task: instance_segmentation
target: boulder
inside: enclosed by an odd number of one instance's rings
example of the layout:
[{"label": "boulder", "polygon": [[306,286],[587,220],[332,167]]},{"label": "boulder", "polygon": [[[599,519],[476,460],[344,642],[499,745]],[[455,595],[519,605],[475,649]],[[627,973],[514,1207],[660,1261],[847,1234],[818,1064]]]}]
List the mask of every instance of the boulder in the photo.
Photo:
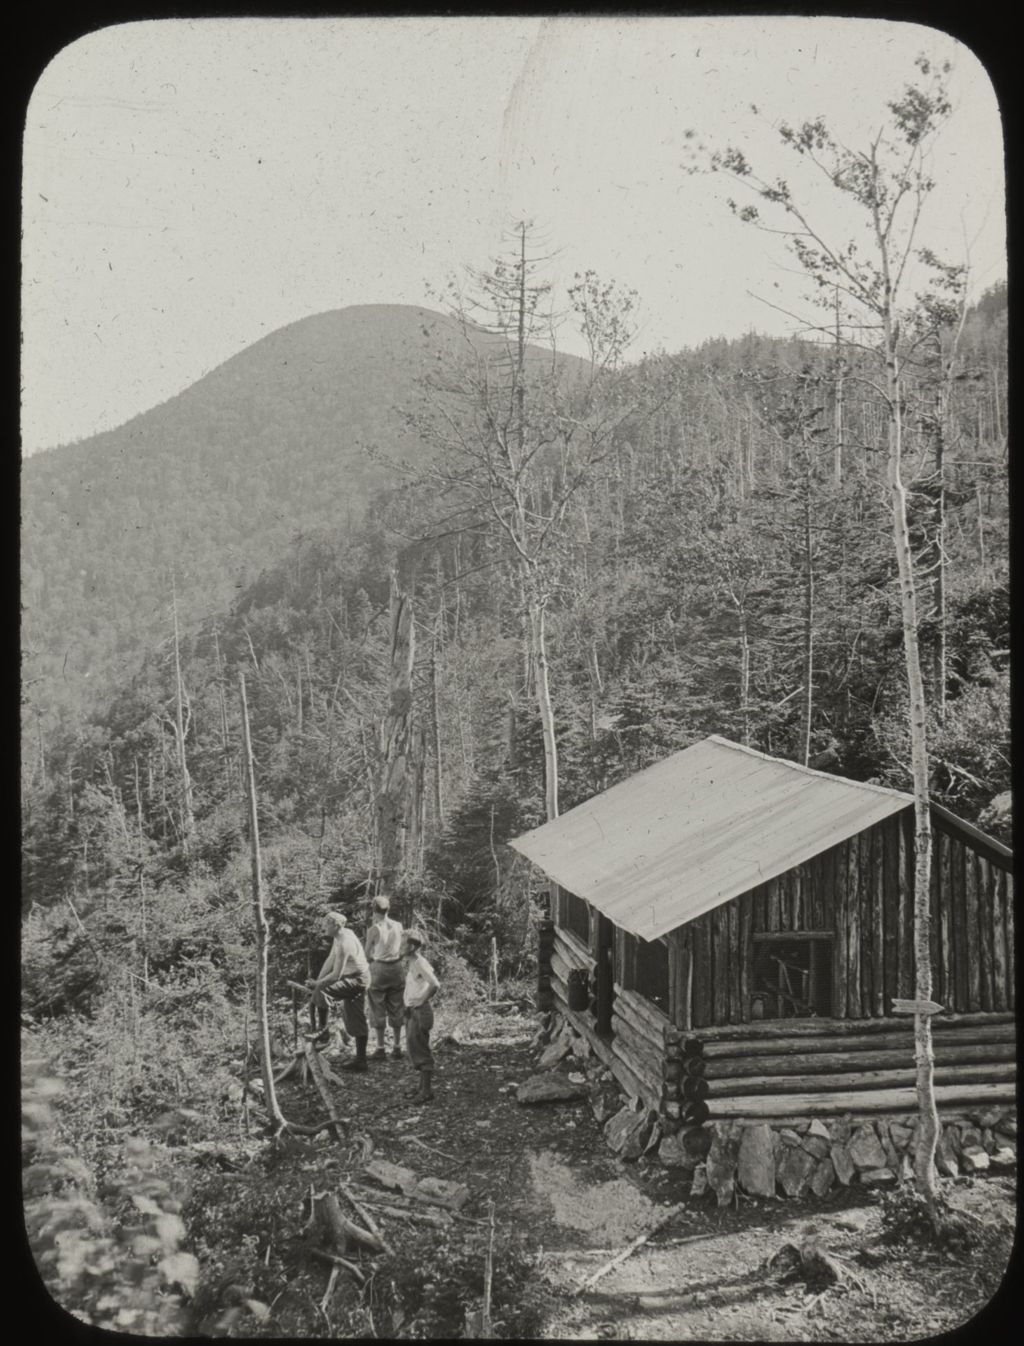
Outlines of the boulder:
[{"label": "boulder", "polygon": [[812,1175],[810,1184],[811,1190],[816,1197],[823,1198],[830,1190],[835,1180],[835,1170],[831,1158],[825,1157],[820,1159]]},{"label": "boulder", "polygon": [[866,1187],[875,1187],[892,1184],[897,1181],[896,1174],[889,1167],[882,1166],[861,1171],[859,1179],[861,1184]]},{"label": "boulder", "polygon": [[742,1189],[752,1195],[770,1197],[775,1195],[776,1179],[775,1149],[772,1128],[765,1123],[745,1127],[740,1138],[737,1156],[737,1179]]},{"label": "boulder", "polygon": [[959,1138],[959,1142],[961,1154],[968,1148],[983,1148],[983,1143],[980,1128],[965,1126],[960,1129]]},{"label": "boulder", "polygon": [[693,1173],[690,1196],[701,1196],[708,1188],[706,1165],[702,1163],[696,1166]]},{"label": "boulder", "polygon": [[675,1134],[663,1137],[659,1145],[658,1156],[661,1162],[667,1167],[676,1168],[692,1171],[700,1161],[698,1155],[692,1152],[687,1146],[682,1131]]},{"label": "boulder", "polygon": [[935,1153],[935,1163],[937,1171],[943,1176],[955,1178],[959,1176],[960,1169],[957,1155],[953,1147],[949,1127],[944,1127],[942,1131]]},{"label": "boulder", "polygon": [[966,1173],[986,1171],[990,1165],[990,1157],[981,1146],[971,1145],[964,1148],[961,1155],[961,1161],[963,1168]]},{"label": "boulder", "polygon": [[836,1216],[834,1223],[837,1228],[846,1231],[857,1233],[863,1233],[870,1222],[871,1217],[869,1211],[861,1209],[853,1209]]},{"label": "boulder", "polygon": [[847,1144],[833,1144],[830,1153],[836,1176],[843,1185],[849,1185],[856,1173],[856,1167],[849,1155]]},{"label": "boulder", "polygon": [[813,1136],[818,1137],[827,1141],[831,1139],[828,1127],[820,1119],[813,1119],[810,1123],[806,1134],[808,1137]]},{"label": "boulder", "polygon": [[708,1185],[715,1192],[719,1207],[725,1206],[734,1196],[739,1140],[730,1135],[715,1134],[705,1162],[706,1174]]},{"label": "boulder", "polygon": [[867,1171],[886,1168],[887,1157],[872,1126],[865,1122],[856,1129],[847,1146],[849,1156],[858,1170]]},{"label": "boulder", "polygon": [[850,1138],[852,1131],[852,1127],[850,1122],[845,1116],[834,1120],[830,1123],[828,1129],[830,1138],[834,1144],[845,1144]]},{"label": "boulder", "polygon": [[987,1108],[975,1114],[972,1114],[972,1118],[978,1127],[985,1128],[992,1128],[996,1126],[1003,1116],[1002,1110],[994,1108]]},{"label": "boulder", "polygon": [[779,1129],[778,1134],[782,1142],[787,1145],[794,1146],[799,1146],[801,1142],[800,1137],[796,1130],[787,1127]]},{"label": "boulder", "polygon": [[619,1110],[605,1125],[604,1132],[606,1142],[610,1148],[624,1159],[634,1159],[639,1157],[648,1138],[650,1126],[650,1118],[646,1111],[636,1112],[627,1105]]},{"label": "boulder", "polygon": [[998,1147],[998,1143],[995,1138],[995,1133],[991,1128],[985,1127],[982,1131],[982,1144],[987,1153],[992,1154]]},{"label": "boulder", "polygon": [[569,1043],[562,1037],[558,1037],[546,1046],[540,1056],[537,1065],[538,1070],[543,1071],[552,1069],[560,1063],[570,1051]]},{"label": "boulder", "polygon": [[574,1039],[570,1049],[573,1056],[580,1060],[586,1060],[592,1056],[592,1049],[588,1040],[581,1036]]},{"label": "boulder", "polygon": [[1016,1138],[1017,1130],[1016,1118],[1008,1114],[995,1124],[993,1128],[999,1134]]},{"label": "boulder", "polygon": [[803,1149],[819,1161],[830,1154],[831,1145],[828,1139],[809,1133],[803,1137]]},{"label": "boulder", "polygon": [[906,1150],[910,1143],[913,1132],[911,1128],[900,1123],[892,1122],[889,1127],[890,1134],[894,1147],[898,1150]]},{"label": "boulder", "polygon": [[780,1155],[776,1171],[777,1181],[786,1195],[792,1197],[802,1196],[808,1188],[814,1171],[817,1166],[815,1159],[800,1146],[789,1146],[784,1149]]},{"label": "boulder", "polygon": [[586,1086],[571,1083],[565,1076],[554,1073],[530,1076],[517,1087],[517,1101],[524,1105],[531,1105],[574,1101],[586,1095]]},{"label": "boulder", "polygon": [[905,1150],[900,1157],[899,1174],[899,1179],[901,1182],[913,1180],[915,1174],[913,1161],[908,1153]]},{"label": "boulder", "polygon": [[992,1167],[1004,1169],[1013,1168],[1016,1163],[1016,1152],[1014,1148],[1009,1146],[1003,1145],[998,1148],[990,1157],[990,1163]]}]

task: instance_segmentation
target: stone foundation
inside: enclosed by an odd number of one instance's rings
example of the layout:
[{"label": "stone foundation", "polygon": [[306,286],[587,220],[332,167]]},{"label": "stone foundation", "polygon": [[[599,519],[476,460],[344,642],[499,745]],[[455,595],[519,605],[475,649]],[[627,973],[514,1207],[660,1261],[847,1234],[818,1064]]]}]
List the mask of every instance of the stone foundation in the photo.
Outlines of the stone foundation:
[{"label": "stone foundation", "polygon": [[[836,1187],[858,1184],[864,1187],[888,1186],[913,1177],[913,1157],[919,1125],[916,1115],[889,1115],[882,1117],[852,1117],[799,1120],[786,1125],[753,1119],[709,1121],[705,1127],[712,1140],[704,1163],[694,1159],[671,1136],[661,1141],[658,1158],[668,1166],[693,1172],[693,1194],[714,1190],[721,1206],[732,1198],[735,1188],[756,1196],[823,1197]],[[935,1162],[940,1173],[949,1176],[1013,1170],[1016,1163],[1016,1117],[1012,1108],[985,1108],[940,1119],[940,1135]]]}]

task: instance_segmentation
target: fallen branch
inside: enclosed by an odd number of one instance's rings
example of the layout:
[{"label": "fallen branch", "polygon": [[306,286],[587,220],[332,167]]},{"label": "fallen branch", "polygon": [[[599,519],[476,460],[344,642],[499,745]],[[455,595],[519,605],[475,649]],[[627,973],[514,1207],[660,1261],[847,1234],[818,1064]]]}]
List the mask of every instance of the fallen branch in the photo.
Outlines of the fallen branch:
[{"label": "fallen branch", "polygon": [[376,1254],[386,1251],[386,1247],[379,1235],[372,1233],[348,1220],[341,1211],[336,1197],[328,1192],[315,1197],[318,1211],[330,1237],[340,1249],[352,1244]]},{"label": "fallen branch", "polygon": [[765,1270],[774,1276],[780,1284],[799,1278],[810,1288],[826,1287],[837,1284],[852,1284],[862,1291],[865,1287],[864,1281],[852,1270],[843,1266],[839,1257],[826,1252],[816,1238],[808,1238],[798,1244],[786,1243],[765,1263]]},{"label": "fallen branch", "polygon": [[312,1043],[307,1041],[304,1047],[305,1059],[311,1075],[323,1100],[334,1128],[336,1139],[341,1139],[343,1122],[339,1117],[334,1103],[323,1075],[323,1067]]},{"label": "fallen branch", "polygon": [[349,1272],[361,1287],[367,1281],[365,1275],[357,1265],[335,1254],[314,1248],[309,1250],[313,1256],[324,1261],[335,1265]]},{"label": "fallen branch", "polygon": [[339,1273],[341,1269],[340,1265],[334,1264],[331,1269],[327,1286],[322,1300],[320,1306],[321,1312],[326,1316],[326,1310],[333,1294]]},{"label": "fallen branch", "polygon": [[[683,1206],[677,1206],[670,1209],[657,1223],[581,1282],[572,1293],[577,1295],[592,1287],[597,1281],[627,1259],[634,1252],[646,1243],[657,1232],[683,1211]],[[695,1240],[705,1236],[695,1236]]]},{"label": "fallen branch", "polygon": [[492,1335],[491,1312],[492,1289],[493,1283],[494,1203],[491,1199],[488,1203],[489,1209],[490,1230],[487,1253],[485,1257],[484,1278],[484,1291],[480,1322],[482,1338],[489,1339]]},{"label": "fallen branch", "polygon": [[409,1136],[402,1138],[408,1143],[413,1144],[424,1150],[435,1154],[453,1162],[457,1162],[456,1157],[449,1154],[427,1144],[415,1137]]},{"label": "fallen branch", "polygon": [[390,1255],[392,1251],[385,1242],[382,1233],[371,1215],[360,1203],[344,1183],[339,1183],[339,1188],[371,1233],[376,1236],[383,1252]]}]

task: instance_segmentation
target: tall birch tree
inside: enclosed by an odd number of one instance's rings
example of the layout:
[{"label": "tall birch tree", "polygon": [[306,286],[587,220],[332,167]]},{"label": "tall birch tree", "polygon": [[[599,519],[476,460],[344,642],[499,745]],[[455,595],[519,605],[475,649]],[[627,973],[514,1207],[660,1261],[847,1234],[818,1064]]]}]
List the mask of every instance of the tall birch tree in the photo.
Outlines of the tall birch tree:
[{"label": "tall birch tree", "polygon": [[[769,178],[756,172],[738,147],[719,151],[712,155],[712,167],[736,181],[756,199],[746,204],[728,203],[741,220],[783,235],[816,290],[820,306],[838,313],[838,294],[862,317],[857,340],[874,354],[878,374],[865,380],[882,407],[893,542],[897,567],[909,708],[915,823],[914,937],[916,998],[919,1003],[932,999],[929,898],[931,861],[930,789],[925,696],[918,637],[918,593],[908,520],[905,456],[908,433],[907,370],[914,353],[906,294],[914,271],[936,269],[936,258],[917,244],[918,225],[933,183],[928,170],[929,152],[951,109],[946,84],[950,64],[936,67],[921,55],[916,62],[918,76],[887,106],[888,118],[863,147],[847,148],[819,117],[794,127],[784,123],[778,128],[783,145],[818,172],[847,201],[870,242],[867,249],[852,235],[840,241],[819,225],[813,208],[795,195],[785,177]],[[915,1161],[917,1187],[934,1211],[938,1193],[934,1158],[939,1126],[934,1091],[934,1059],[930,1016],[918,1010],[914,1017],[916,1076],[920,1124]],[[938,266],[939,278],[949,275],[945,267]]]}]

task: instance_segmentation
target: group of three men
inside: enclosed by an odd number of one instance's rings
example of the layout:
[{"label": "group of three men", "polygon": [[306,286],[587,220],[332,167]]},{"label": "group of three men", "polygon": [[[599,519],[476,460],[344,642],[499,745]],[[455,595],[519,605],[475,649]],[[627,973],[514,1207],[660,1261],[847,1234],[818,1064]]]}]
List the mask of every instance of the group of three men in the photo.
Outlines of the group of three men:
[{"label": "group of three men", "polygon": [[369,1030],[364,1002],[369,999],[370,1021],[376,1032],[377,1046],[372,1058],[385,1059],[385,1031],[389,1022],[393,1033],[392,1058],[402,1060],[401,1033],[405,1025],[407,1054],[418,1075],[417,1101],[432,1099],[433,1060],[429,1040],[434,1017],[430,1002],[440,985],[429,962],[423,957],[424,935],[417,929],[406,930],[389,915],[390,901],[384,894],[373,898],[373,917],[364,946],[347,924],[347,917],[336,911],[326,913],[324,924],[333,944],[317,978],[307,981],[318,1022],[315,1042],[324,1043],[331,1041],[327,1020],[329,1003],[340,1004],[346,1030],[354,1040],[355,1056],[342,1064],[341,1069],[366,1072]]}]

